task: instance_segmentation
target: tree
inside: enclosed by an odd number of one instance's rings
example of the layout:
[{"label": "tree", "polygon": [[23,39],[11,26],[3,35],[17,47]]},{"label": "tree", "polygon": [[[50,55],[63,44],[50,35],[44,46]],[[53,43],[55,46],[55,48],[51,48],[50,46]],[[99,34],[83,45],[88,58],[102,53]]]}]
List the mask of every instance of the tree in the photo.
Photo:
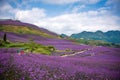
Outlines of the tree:
[{"label": "tree", "polygon": [[7,35],[8,34],[4,33],[3,40],[5,42],[7,42]]}]

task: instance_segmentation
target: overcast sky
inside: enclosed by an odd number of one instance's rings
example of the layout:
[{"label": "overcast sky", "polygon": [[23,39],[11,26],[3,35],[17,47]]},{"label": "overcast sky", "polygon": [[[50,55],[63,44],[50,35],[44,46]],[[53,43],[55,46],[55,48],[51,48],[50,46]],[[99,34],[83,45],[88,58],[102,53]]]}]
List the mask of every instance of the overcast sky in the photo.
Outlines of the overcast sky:
[{"label": "overcast sky", "polygon": [[110,30],[120,30],[120,0],[0,0],[0,19],[15,19],[20,20],[20,21],[34,24],[40,27],[43,27],[49,30],[57,33],[60,34],[64,33],[65,34],[70,35],[73,33],[79,33],[83,31],[91,31],[93,32],[98,30],[105,31],[103,32]]}]

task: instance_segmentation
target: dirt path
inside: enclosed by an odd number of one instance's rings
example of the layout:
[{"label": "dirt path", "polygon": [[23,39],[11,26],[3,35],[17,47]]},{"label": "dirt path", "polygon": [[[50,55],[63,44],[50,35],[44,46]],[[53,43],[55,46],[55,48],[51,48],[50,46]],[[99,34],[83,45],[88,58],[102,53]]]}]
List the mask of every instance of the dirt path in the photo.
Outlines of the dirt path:
[{"label": "dirt path", "polygon": [[93,48],[87,48],[89,49],[85,50],[73,53],[74,54],[66,54],[61,56],[61,57],[65,57],[72,56],[85,52],[91,50],[93,50]]}]

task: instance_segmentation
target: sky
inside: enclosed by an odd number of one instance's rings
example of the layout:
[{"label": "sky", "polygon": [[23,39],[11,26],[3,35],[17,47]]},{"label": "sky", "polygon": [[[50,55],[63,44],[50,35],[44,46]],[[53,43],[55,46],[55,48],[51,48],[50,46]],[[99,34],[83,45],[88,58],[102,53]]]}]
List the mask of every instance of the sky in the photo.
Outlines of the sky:
[{"label": "sky", "polygon": [[100,30],[104,32],[111,30],[120,30],[120,0],[0,0],[0,19],[9,19],[20,20],[20,21],[29,23],[34,24],[40,27],[42,27],[49,30],[54,32],[58,34],[62,34],[63,33],[69,35],[73,34],[74,33],[79,33],[83,31],[89,31],[94,32],[98,30]]}]

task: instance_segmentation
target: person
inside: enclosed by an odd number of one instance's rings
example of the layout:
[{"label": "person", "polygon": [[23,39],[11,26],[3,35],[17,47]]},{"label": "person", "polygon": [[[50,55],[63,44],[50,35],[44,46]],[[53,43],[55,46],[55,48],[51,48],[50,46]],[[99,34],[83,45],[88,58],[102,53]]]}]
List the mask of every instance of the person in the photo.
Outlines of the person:
[{"label": "person", "polygon": [[19,56],[20,54],[20,50],[18,48],[17,51],[16,51]]},{"label": "person", "polygon": [[21,50],[20,53],[22,56],[24,54],[24,50]]},{"label": "person", "polygon": [[16,52],[17,52],[18,55],[19,52],[18,48]]},{"label": "person", "polygon": [[17,53],[20,55],[26,54],[25,53],[23,48],[21,48],[17,50]]}]

